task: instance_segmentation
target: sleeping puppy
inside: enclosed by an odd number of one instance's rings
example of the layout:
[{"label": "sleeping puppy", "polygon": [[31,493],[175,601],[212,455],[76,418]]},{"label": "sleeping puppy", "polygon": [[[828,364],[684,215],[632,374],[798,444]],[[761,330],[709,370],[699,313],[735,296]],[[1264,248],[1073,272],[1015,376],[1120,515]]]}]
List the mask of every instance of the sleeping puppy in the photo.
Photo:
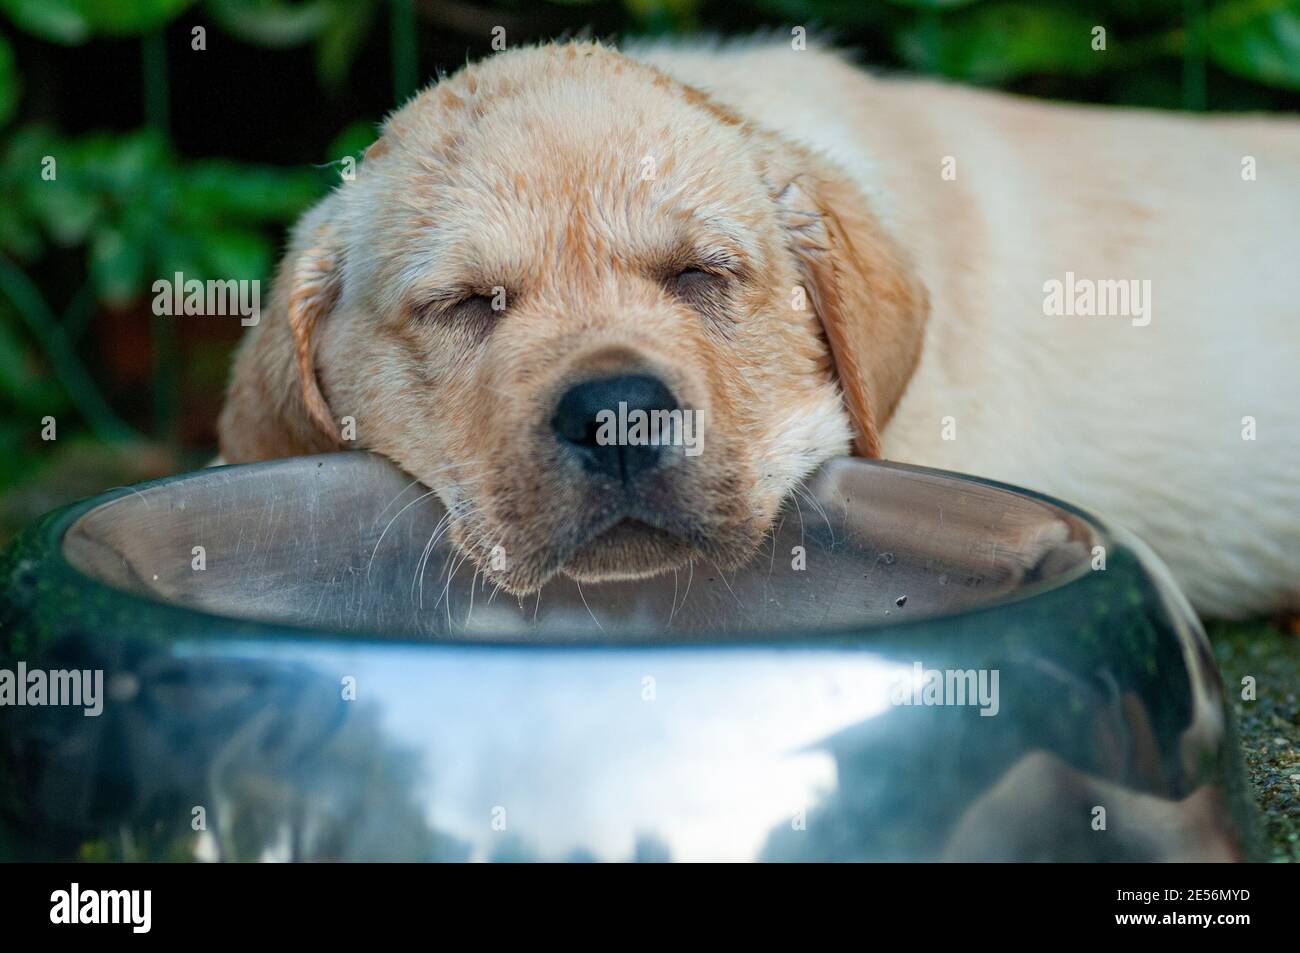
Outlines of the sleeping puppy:
[{"label": "sleeping puppy", "polygon": [[[1199,610],[1225,615],[1300,608],[1300,123],[1287,119],[1200,117],[1052,104],[926,82],[872,78],[827,52],[778,44],[617,50],[583,41],[507,51],[434,84],[389,118],[357,174],[302,218],[278,274],[270,307],[240,348],[219,429],[228,463],[362,446],[386,455],[435,491],[449,509],[451,536],[493,581],[516,593],[532,592],[558,571],[582,581],[647,576],[698,560],[727,569],[744,564],[764,539],[783,500],[825,459],[850,453],[979,474],[1060,496],[1112,518],[1154,545]],[[640,413],[666,425],[658,441],[608,425]]]}]

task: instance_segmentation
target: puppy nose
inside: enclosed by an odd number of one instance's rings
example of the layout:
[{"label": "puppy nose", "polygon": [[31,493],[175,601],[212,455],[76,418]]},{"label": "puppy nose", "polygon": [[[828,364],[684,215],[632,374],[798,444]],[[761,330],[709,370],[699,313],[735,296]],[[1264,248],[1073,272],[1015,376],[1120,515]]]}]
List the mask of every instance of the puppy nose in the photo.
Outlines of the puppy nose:
[{"label": "puppy nose", "polygon": [[[641,474],[656,467],[660,461],[661,446],[642,441],[627,441],[620,420],[627,420],[628,431],[642,411],[649,421],[655,411],[673,411],[679,407],[670,390],[656,377],[641,375],[624,375],[586,381],[573,386],[561,397],[551,422],[557,440],[590,471],[628,483]],[[667,432],[661,434],[661,440],[667,440]]]}]

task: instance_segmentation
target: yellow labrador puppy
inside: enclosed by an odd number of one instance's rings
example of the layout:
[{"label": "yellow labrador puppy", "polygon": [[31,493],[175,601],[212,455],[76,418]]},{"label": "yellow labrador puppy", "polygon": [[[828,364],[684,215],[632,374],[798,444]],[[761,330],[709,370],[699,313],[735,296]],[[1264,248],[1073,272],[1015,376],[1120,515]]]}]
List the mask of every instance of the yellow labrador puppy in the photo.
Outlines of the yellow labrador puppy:
[{"label": "yellow labrador puppy", "polygon": [[1200,610],[1227,616],[1300,607],[1300,121],[1272,117],[1209,117],[1052,104],[928,82],[872,78],[827,52],[768,43],[726,47],[644,46],[627,53],[589,42],[505,51],[432,86],[392,116],[353,179],[302,218],[278,275],[269,309],[241,347],[220,426],[222,457],[231,462],[360,446],[385,454],[436,491],[451,512],[450,534],[495,582],[522,594],[562,571],[582,581],[653,574],[697,559],[737,567],[759,547],[783,498],[823,460],[850,452],[979,474],[1057,495],[1110,516],[1154,545]]}]

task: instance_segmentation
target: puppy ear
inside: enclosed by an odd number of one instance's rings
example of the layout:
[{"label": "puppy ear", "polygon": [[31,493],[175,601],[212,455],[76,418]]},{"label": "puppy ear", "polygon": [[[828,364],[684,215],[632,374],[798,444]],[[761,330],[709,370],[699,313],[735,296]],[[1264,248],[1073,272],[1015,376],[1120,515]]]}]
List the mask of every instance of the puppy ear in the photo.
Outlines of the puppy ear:
[{"label": "puppy ear", "polygon": [[906,256],[871,211],[862,192],[829,163],[797,147],[785,145],[785,174],[774,182],[774,193],[783,215],[791,247],[799,262],[808,296],[821,323],[855,434],[854,454],[877,459],[881,455],[880,435],[903,393],[919,359],[929,305],[928,296]]},{"label": "puppy ear", "polygon": [[328,405],[321,391],[315,367],[315,333],[320,321],[333,306],[338,294],[339,284],[336,253],[331,242],[331,229],[327,224],[319,230],[314,245],[302,253],[294,265],[292,283],[287,306],[287,320],[294,341],[295,363],[303,400],[309,417],[331,441],[338,443],[338,434]]},{"label": "puppy ear", "polygon": [[318,379],[315,363],[315,346],[322,320],[328,315],[338,295],[340,254],[328,212],[332,197],[309,212],[298,225],[289,249],[278,270],[270,304],[248,333],[237,354],[225,405],[218,425],[221,456],[229,463],[338,450],[338,431]]}]

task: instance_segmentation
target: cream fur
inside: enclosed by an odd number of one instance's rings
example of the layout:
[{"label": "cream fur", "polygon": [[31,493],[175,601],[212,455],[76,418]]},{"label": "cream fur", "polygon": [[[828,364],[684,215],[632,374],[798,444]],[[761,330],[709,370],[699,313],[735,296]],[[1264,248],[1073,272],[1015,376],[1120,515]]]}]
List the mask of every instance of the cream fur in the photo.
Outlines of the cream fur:
[{"label": "cream fur", "polygon": [[[824,51],[794,51],[784,44],[649,48],[639,55],[784,135],[806,142],[839,162],[914,258],[932,303],[921,362],[883,438],[887,458],[987,476],[1047,492],[1099,512],[1141,536],[1164,558],[1199,611],[1227,616],[1300,608],[1300,124],[1292,118],[1191,117],[1138,110],[1050,104],[930,82],[874,78]],[[1068,272],[1097,279],[1150,279],[1152,323],[1137,328],[1124,318],[1045,316],[1043,284]],[[1257,181],[1242,181],[1244,156],[1256,158]],[[945,156],[956,158],[956,181],[939,177]],[[1257,419],[1257,440],[1242,440],[1244,416]],[[956,440],[943,440],[943,418],[955,418]]]},{"label": "cream fur", "polygon": [[[1005,480],[1077,502],[1135,532],[1161,553],[1198,609],[1227,616],[1300,608],[1300,281],[1300,122],[1279,118],[1208,118],[1038,102],[928,82],[877,79],[828,52],[770,43],[635,47],[628,56],[588,42],[509,50],[428,88],[389,119],[357,175],[302,218],[280,270],[269,309],[240,350],[221,423],[222,457],[233,462],[353,445],[384,453],[435,490],[452,512],[447,532],[490,580],[520,594],[561,571],[584,581],[651,573],[697,561],[735,567],[758,550],[784,497],[825,459],[854,451]],[[655,374],[710,421],[706,456],[673,458],[635,491],[590,479],[561,454],[548,423],[558,395],[576,379],[630,368]],[[1044,284],[1070,272],[1086,279],[1150,281],[1152,320],[1045,315]],[[713,269],[708,300],[691,300],[674,289],[683,269]],[[497,285],[509,290],[502,314],[451,309]],[[498,544],[509,553],[509,569],[493,569],[486,556]],[[1242,157],[1255,157],[1257,181],[1242,181]],[[343,418],[355,422],[356,442],[339,444]],[[1245,416],[1256,419],[1257,440],[1241,439]],[[955,181],[940,176],[946,157],[955,161]],[[813,308],[792,304],[802,286]]]}]

